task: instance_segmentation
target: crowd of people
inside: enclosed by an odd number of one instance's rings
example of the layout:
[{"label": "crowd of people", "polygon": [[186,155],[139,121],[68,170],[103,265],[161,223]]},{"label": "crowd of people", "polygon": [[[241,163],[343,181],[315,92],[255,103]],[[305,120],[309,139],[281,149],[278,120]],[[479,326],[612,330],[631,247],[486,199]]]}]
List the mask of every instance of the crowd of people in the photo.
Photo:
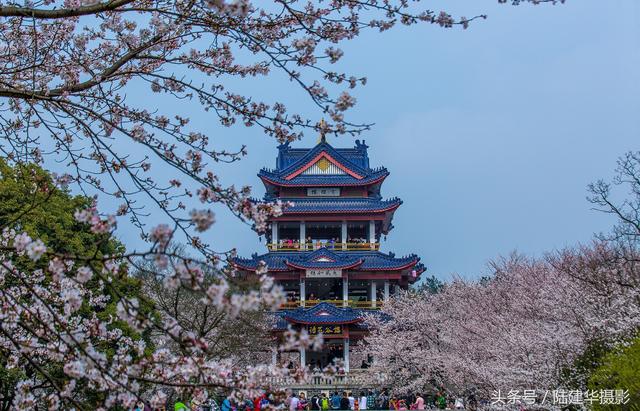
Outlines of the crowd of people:
[{"label": "crowd of people", "polygon": [[328,393],[324,392],[313,393],[297,392],[291,392],[274,394],[266,393],[252,401],[248,400],[236,403],[227,398],[222,403],[220,411],[260,411],[271,410],[294,411],[345,411],[378,410],[403,411],[414,410],[441,409],[456,409],[475,410],[478,405],[474,397],[470,396],[466,400],[467,404],[465,409],[465,400],[448,395],[442,391],[426,395],[418,394],[399,396],[390,394],[386,391],[377,392],[371,391],[362,391],[358,393],[349,391]]},{"label": "crowd of people", "polygon": [[[479,405],[472,394],[465,399],[448,395],[443,391],[423,395],[419,393],[401,396],[392,394],[385,390],[377,392],[371,390],[356,392],[348,391],[328,393],[324,392],[296,392],[290,390],[272,393],[266,392],[255,399],[236,400],[231,397],[226,397],[217,402],[212,399],[204,404],[179,400],[173,402],[173,411],[339,411],[381,410],[394,411],[446,409],[451,410],[455,409],[472,411],[476,410]],[[154,411],[145,403],[141,402],[133,411]],[[171,410],[167,407],[160,411]]]}]

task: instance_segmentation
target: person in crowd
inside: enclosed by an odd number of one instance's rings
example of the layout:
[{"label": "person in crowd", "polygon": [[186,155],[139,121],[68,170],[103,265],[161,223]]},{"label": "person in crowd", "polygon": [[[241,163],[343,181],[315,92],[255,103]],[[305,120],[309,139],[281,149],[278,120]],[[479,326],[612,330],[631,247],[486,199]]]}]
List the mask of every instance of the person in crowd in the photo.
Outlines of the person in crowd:
[{"label": "person in crowd", "polygon": [[299,402],[297,408],[299,410],[308,410],[309,403],[306,398],[306,396],[304,392],[300,392],[299,395]]},{"label": "person in crowd", "polygon": [[425,408],[425,402],[421,394],[417,393],[415,395],[415,400],[412,405],[412,409],[419,410],[424,410]]},{"label": "person in crowd", "polygon": [[253,410],[256,411],[261,411],[262,407],[263,409],[262,404],[263,400],[266,400],[267,396],[266,393],[263,393],[262,395],[255,398],[253,402]]},{"label": "person in crowd", "polygon": [[366,399],[367,397],[366,405],[367,403],[367,409],[371,410],[375,409],[375,402],[376,396],[374,392],[368,389]]},{"label": "person in crowd", "polygon": [[335,410],[339,410],[340,408],[340,397],[337,391],[335,391],[331,396],[330,401],[331,409]]},{"label": "person in crowd", "polygon": [[288,400],[289,411],[296,411],[298,410],[298,406],[300,402],[300,401],[295,392],[292,392],[290,397]]},{"label": "person in crowd", "polygon": [[344,391],[341,398],[340,397],[339,409],[342,410],[346,410],[350,409],[350,403],[347,392],[345,391]]},{"label": "person in crowd", "polygon": [[400,399],[398,402],[398,405],[397,410],[400,411],[407,411],[408,408],[405,400],[404,399]]},{"label": "person in crowd", "polygon": [[367,408],[367,397],[364,391],[363,390],[360,394],[360,397],[358,401],[359,408],[358,409],[362,410],[366,410]]},{"label": "person in crowd", "polygon": [[445,409],[447,404],[446,398],[445,394],[441,391],[439,391],[436,395],[436,399],[437,407],[440,409]]},{"label": "person in crowd", "polygon": [[355,409],[354,407],[355,403],[355,399],[352,394],[352,392],[349,392],[348,395],[349,404],[349,408],[350,410],[354,410]]},{"label": "person in crowd", "polygon": [[232,404],[230,399],[227,397],[226,396],[221,405],[221,411],[232,411]]},{"label": "person in crowd", "polygon": [[385,389],[384,391],[381,391],[376,400],[376,408],[380,410],[387,410],[391,409],[389,405],[389,397]]},{"label": "person in crowd", "polygon": [[174,404],[174,411],[188,411],[188,409],[184,402],[183,402],[180,400]]},{"label": "person in crowd", "polygon": [[319,411],[321,408],[319,400],[319,397],[317,393],[314,393],[311,398],[309,402],[309,409],[313,411]]},{"label": "person in crowd", "polygon": [[398,400],[396,396],[394,395],[393,394],[390,398],[389,403],[389,409],[392,410],[398,410]]},{"label": "person in crowd", "polygon": [[268,409],[273,402],[273,398],[274,398],[272,394],[268,394],[265,392],[262,397],[260,403],[260,410],[264,410]]},{"label": "person in crowd", "polygon": [[320,400],[320,403],[322,411],[326,411],[330,409],[330,403],[329,399],[325,393],[322,393],[322,396]]}]

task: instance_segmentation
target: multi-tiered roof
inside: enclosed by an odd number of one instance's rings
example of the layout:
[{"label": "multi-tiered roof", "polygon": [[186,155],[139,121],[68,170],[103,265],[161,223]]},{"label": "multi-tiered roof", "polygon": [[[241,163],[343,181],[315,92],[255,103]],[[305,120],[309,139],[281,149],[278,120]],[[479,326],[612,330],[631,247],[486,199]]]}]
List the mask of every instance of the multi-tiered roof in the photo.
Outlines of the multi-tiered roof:
[{"label": "multi-tiered roof", "polygon": [[324,352],[309,353],[309,364],[304,349],[300,353],[300,364],[326,365],[342,350],[346,370],[349,370],[349,341],[363,337],[367,332],[364,320],[364,310],[384,318],[385,314],[377,310],[398,290],[416,281],[425,269],[415,254],[396,258],[394,253],[380,251],[380,238],[391,231],[393,215],[402,202],[399,198],[383,199],[380,187],[389,173],[385,167],[374,168],[370,166],[366,143],[357,140],[354,148],[334,148],[323,139],[314,148],[293,148],[286,144],[280,145],[275,169],[261,169],[258,175],[267,189],[263,201],[281,201],[293,204],[285,208],[282,215],[271,219],[268,230],[258,233],[265,236],[269,251],[261,255],[255,254],[248,258],[236,258],[234,262],[239,271],[254,272],[266,262],[269,274],[282,286],[289,298],[276,314],[273,331],[278,335],[289,327],[306,330],[312,334],[322,332],[327,340],[332,342]]},{"label": "multi-tiered roof", "polygon": [[385,253],[378,251],[334,251],[324,247],[314,251],[304,251],[293,253],[288,251],[278,252],[273,251],[262,255],[255,255],[248,259],[238,258],[234,261],[239,268],[252,271],[256,270],[260,261],[264,261],[267,265],[270,272],[281,272],[310,269],[349,269],[361,271],[382,272],[387,272],[391,270],[406,270],[411,269],[411,283],[418,277],[413,271],[419,270],[420,274],[424,270],[424,266],[419,263],[420,258],[413,254],[399,258],[393,253]]},{"label": "multi-tiered roof", "polygon": [[[293,203],[278,220],[285,221],[303,220],[310,221],[327,221],[332,219],[359,220],[375,220],[375,238],[377,242],[394,227],[391,223],[395,210],[403,203],[399,198],[383,199],[380,193],[382,183],[389,173],[385,167],[370,168],[366,143],[357,140],[354,148],[334,148],[323,139],[313,148],[293,148],[287,143],[280,146],[275,169],[263,168],[258,174],[266,188],[265,201],[281,200]],[[255,254],[249,259],[239,258],[235,260],[237,267],[254,272],[261,261],[265,262],[271,272],[283,272],[319,268],[347,269],[371,272],[397,271],[403,275],[406,282],[414,282],[425,268],[420,262],[420,258],[413,254],[399,258],[395,254],[377,251],[378,247],[359,247],[355,250],[343,251],[338,243],[313,250],[304,249],[293,254],[289,251],[273,251],[260,255]],[[332,188],[349,189],[352,195],[308,197],[306,189],[328,190]],[[268,242],[273,239],[268,231],[266,235]]]},{"label": "multi-tiered roof", "polygon": [[389,174],[385,167],[370,169],[367,151],[368,146],[363,142],[356,141],[356,146],[352,148],[334,148],[325,141],[321,142],[311,149],[291,148],[288,143],[279,146],[279,153],[275,170],[261,169],[258,175],[263,181],[268,191],[268,195],[274,192],[269,190],[281,187],[339,187],[354,186],[363,187],[368,186],[378,193],[380,185]]}]

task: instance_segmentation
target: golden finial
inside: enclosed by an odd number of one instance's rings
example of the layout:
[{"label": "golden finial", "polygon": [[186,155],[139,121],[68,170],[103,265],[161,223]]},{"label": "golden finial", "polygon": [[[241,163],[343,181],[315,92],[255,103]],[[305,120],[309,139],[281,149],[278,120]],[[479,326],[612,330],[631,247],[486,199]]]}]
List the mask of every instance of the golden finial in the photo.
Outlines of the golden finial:
[{"label": "golden finial", "polygon": [[319,130],[320,136],[319,134],[318,144],[322,143],[326,143],[326,139],[327,125],[324,119],[321,119],[317,126]]}]

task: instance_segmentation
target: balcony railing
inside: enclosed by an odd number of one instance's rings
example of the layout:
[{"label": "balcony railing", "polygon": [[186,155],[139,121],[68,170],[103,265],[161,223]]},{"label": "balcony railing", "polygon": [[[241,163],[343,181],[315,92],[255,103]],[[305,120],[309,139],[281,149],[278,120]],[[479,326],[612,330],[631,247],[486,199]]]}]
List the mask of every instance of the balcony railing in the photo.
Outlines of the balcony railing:
[{"label": "balcony railing", "polygon": [[270,377],[267,381],[273,386],[282,388],[301,389],[330,389],[334,390],[339,388],[346,389],[344,388],[354,389],[368,387],[374,381],[379,382],[380,378],[379,374],[373,375],[368,370],[352,369],[351,372],[340,372],[336,374],[327,374],[320,372],[314,372],[309,375],[303,381],[291,376],[275,377]]},{"label": "balcony railing", "polygon": [[328,303],[339,307],[343,307],[347,306],[352,308],[367,309],[379,309],[383,307],[385,301],[358,301],[350,300],[346,301],[346,305],[344,300],[326,300],[314,299],[316,300],[294,301],[288,301],[281,305],[281,309],[294,309],[300,307],[305,307],[307,308],[312,307],[322,302]]},{"label": "balcony railing", "polygon": [[267,246],[270,251],[312,251],[324,247],[328,249],[339,251],[343,250],[352,251],[362,250],[361,251],[379,250],[380,243],[359,242],[337,243],[325,242],[301,243],[284,241],[279,243],[268,243]]}]

